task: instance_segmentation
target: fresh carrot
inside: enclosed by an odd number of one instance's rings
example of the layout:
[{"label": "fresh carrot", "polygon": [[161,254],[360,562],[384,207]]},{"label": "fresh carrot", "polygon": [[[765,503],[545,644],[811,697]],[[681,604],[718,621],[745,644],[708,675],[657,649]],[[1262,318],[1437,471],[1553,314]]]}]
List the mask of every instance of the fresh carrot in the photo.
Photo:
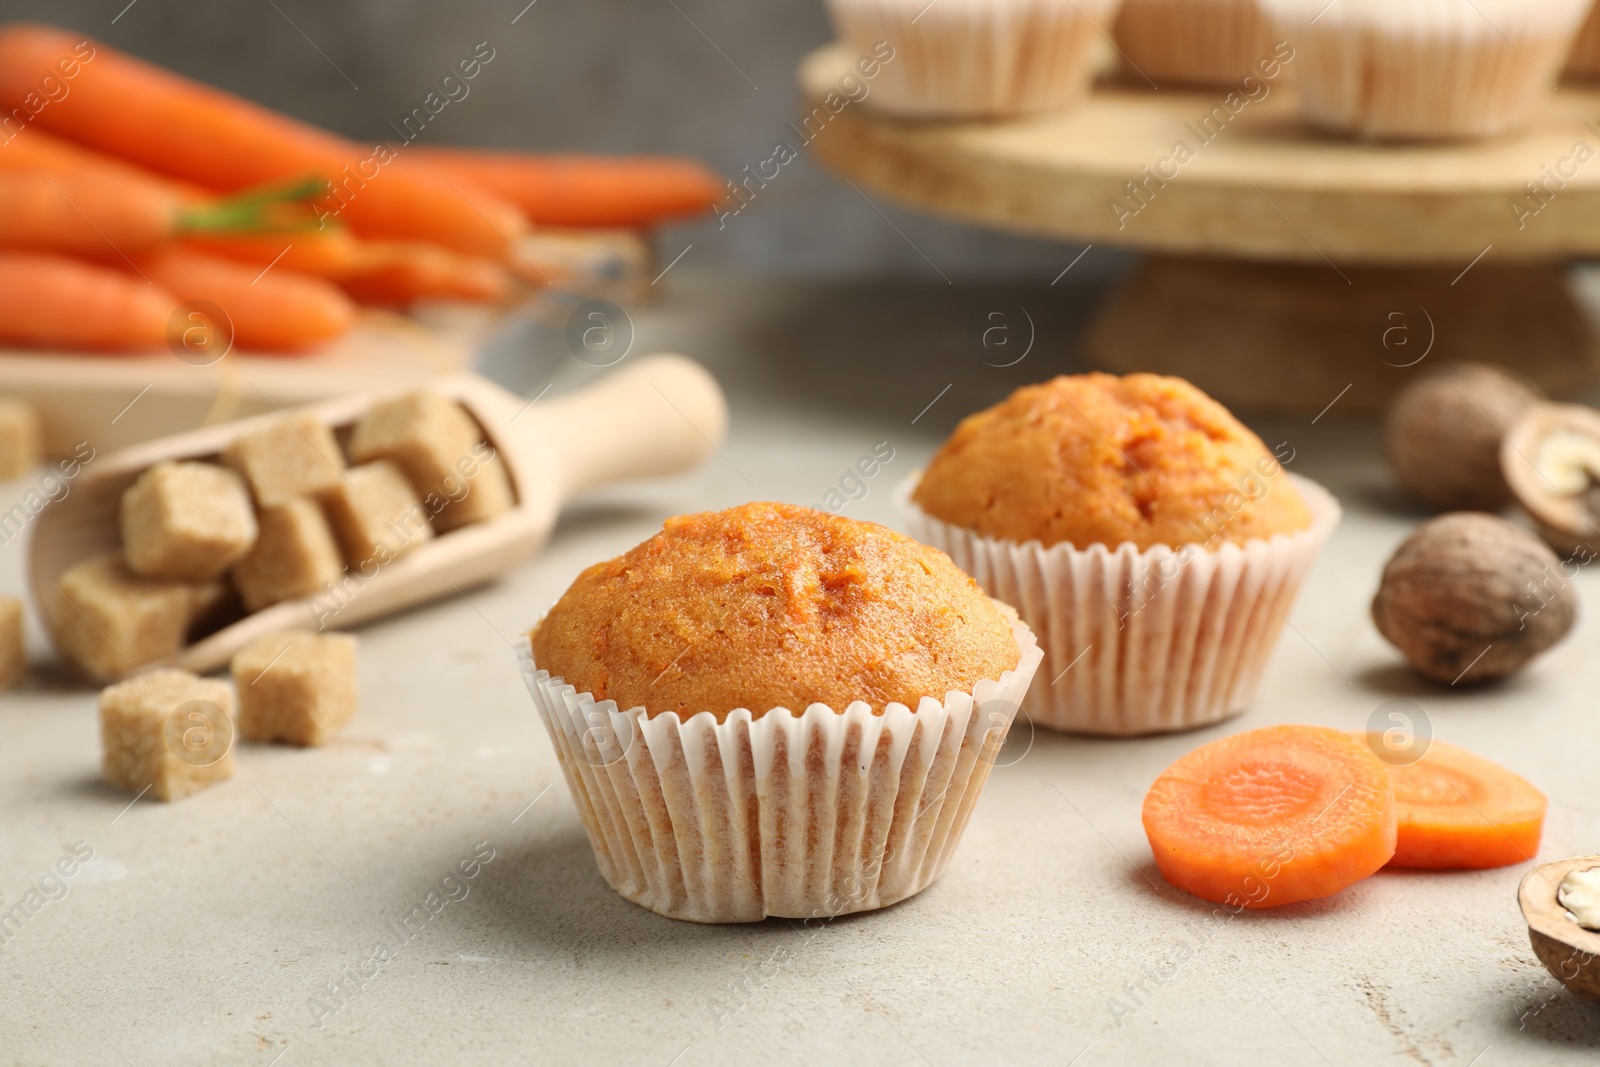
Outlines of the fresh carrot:
[{"label": "fresh carrot", "polygon": [[0,239],[0,248],[45,251],[98,258],[138,252],[173,238],[185,205],[163,190],[145,183],[113,181],[82,173],[53,174],[42,172],[0,172]]},{"label": "fresh carrot", "polygon": [[320,230],[284,235],[225,235],[189,241],[186,245],[205,252],[264,267],[271,264],[334,281],[360,302],[383,305],[404,305],[428,299],[451,299],[472,302],[500,303],[508,299],[514,287],[510,273],[498,263],[420,242],[365,241],[336,226]]},{"label": "fresh carrot", "polygon": [[1390,867],[1425,869],[1476,869],[1500,867],[1531,861],[1538,851],[1547,804],[1545,796],[1523,778],[1497,764],[1451,744],[1432,739],[1420,760],[1390,767],[1398,825],[1398,842]]},{"label": "fresh carrot", "polygon": [[328,282],[275,267],[267,271],[180,248],[168,247],[136,260],[139,271],[183,301],[206,300],[221,308],[230,321],[236,347],[272,353],[306,352],[347,331],[355,321],[356,311],[348,297]]},{"label": "fresh carrot", "polygon": [[164,289],[121,272],[57,256],[20,252],[0,252],[0,341],[18,346],[72,350],[119,351],[159,350],[166,345],[168,320],[179,302]]},{"label": "fresh carrot", "polygon": [[505,303],[515,288],[510,272],[498,263],[483,258],[467,256],[436,246],[413,242],[372,242],[367,246],[361,267],[340,280],[341,286],[357,300],[368,304],[402,306],[425,300],[450,300],[479,303]]},{"label": "fresh carrot", "polygon": [[[431,241],[478,255],[499,256],[526,226],[519,209],[471,183],[444,175],[388,144],[365,148],[216,89],[194,82],[92,41],[92,57],[77,64],[66,95],[37,109],[30,122],[107,153],[224,193],[315,173],[331,183],[318,205],[321,218],[343,221],[361,234]],[[38,83],[83,44],[83,36],[40,25],[16,24],[0,29],[0,111],[8,114],[37,96]]]},{"label": "fresh carrot", "polygon": [[42,251],[104,259],[124,257],[189,234],[263,228],[274,225],[275,209],[288,207],[277,194],[255,195],[203,204],[187,204],[176,194],[157,183],[88,171],[0,171],[0,248]]},{"label": "fresh carrot", "polygon": [[170,193],[186,203],[210,201],[215,195],[195,185],[170,178],[108,155],[91,150],[33,127],[28,127],[8,140],[0,139],[0,172],[35,172],[89,174],[143,185]]},{"label": "fresh carrot", "polygon": [[356,269],[360,261],[362,242],[343,227],[329,226],[292,234],[238,234],[203,236],[185,242],[186,246],[202,253],[256,265],[258,269],[270,265],[335,281]]},{"label": "fresh carrot", "polygon": [[1395,854],[1396,819],[1387,766],[1361,740],[1339,731],[1319,727],[1283,725],[1242,733],[1201,746],[1177,761],[1157,779],[1143,802],[1143,823],[1158,866],[1169,883],[1207,900],[1236,907],[1263,908],[1328,896],[1376,872]]},{"label": "fresh carrot", "polygon": [[674,218],[704,213],[725,196],[723,183],[703,166],[688,160],[669,157],[610,157],[586,155],[545,155],[530,153],[418,147],[415,154],[454,180],[471,181],[519,206],[531,223],[580,228],[611,227],[643,227]]}]

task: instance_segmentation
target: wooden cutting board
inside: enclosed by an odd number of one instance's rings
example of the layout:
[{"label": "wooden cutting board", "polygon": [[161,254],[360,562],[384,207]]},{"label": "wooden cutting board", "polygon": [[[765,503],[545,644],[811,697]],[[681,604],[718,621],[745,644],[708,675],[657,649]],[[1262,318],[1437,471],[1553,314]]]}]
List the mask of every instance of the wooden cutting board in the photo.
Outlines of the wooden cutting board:
[{"label": "wooden cutting board", "polygon": [[416,310],[411,316],[366,310],[354,331],[312,356],[278,357],[232,352],[212,365],[194,365],[172,354],[128,357],[0,349],[0,394],[26,399],[40,414],[47,456],[66,456],[85,440],[102,453],[160,437],[281,408],[290,408],[359,390],[402,386],[470,369],[480,347],[512,320],[546,320],[565,313],[577,297],[595,296],[625,302],[642,291],[650,259],[646,244],[636,233],[567,233],[552,231],[529,236],[518,249],[552,279],[552,285],[512,312],[460,305],[438,305]]},{"label": "wooden cutting board", "polygon": [[479,337],[465,328],[434,329],[401,318],[368,315],[357,328],[330,348],[312,357],[284,358],[230,354],[212,366],[191,365],[170,354],[129,358],[0,350],[0,393],[24,399],[35,407],[42,422],[45,452],[52,456],[71,454],[78,442],[89,441],[97,452],[107,452],[158,437],[271,410],[274,404],[287,408],[342,392],[384,385],[400,385],[467,368]]}]

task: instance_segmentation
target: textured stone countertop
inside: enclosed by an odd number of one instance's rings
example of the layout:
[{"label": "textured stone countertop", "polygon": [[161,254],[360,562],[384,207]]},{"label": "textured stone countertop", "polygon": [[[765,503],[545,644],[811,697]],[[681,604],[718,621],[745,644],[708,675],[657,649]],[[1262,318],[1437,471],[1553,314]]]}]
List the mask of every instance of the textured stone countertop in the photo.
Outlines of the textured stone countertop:
[{"label": "textured stone countertop", "polygon": [[[1073,342],[1095,288],[757,284],[680,272],[659,304],[635,311],[636,352],[673,348],[703,359],[721,376],[733,403],[732,434],[720,454],[686,477],[601,491],[570,507],[543,554],[497,583],[361,629],[361,712],[338,740],[318,750],[242,746],[234,779],[169,807],[100,785],[95,695],[51,667],[37,628],[29,636],[39,671],[0,701],[0,911],[20,903],[65,851],[90,848],[94,858],[0,944],[0,1063],[157,1064],[553,1063],[636,1064],[1153,1064],[1578,1064],[1595,1062],[1600,1013],[1563,993],[1534,958],[1514,895],[1525,868],[1458,874],[1382,873],[1329,900],[1218,920],[1210,906],[1166,886],[1154,869],[1138,816],[1144,791],[1164,766],[1199,743],[1242,729],[1288,720],[1356,729],[1387,699],[1415,700],[1437,735],[1498,759],[1536,782],[1551,798],[1542,859],[1598,850],[1600,577],[1578,578],[1586,617],[1575,634],[1520,677],[1498,688],[1444,692],[1417,682],[1373,629],[1366,612],[1383,559],[1420,517],[1389,487],[1374,423],[1329,415],[1255,422],[1269,443],[1290,442],[1295,470],[1331,488],[1347,511],[1297,604],[1253,707],[1240,719],[1193,734],[1117,742],[1035,733],[1020,719],[949,869],[931,889],[893,908],[804,929],[786,920],[713,928],[662,919],[616,897],[599,878],[545,733],[522,686],[509,645],[586,565],[642,541],[670,514],[767,498],[814,504],[876,442],[889,441],[895,457],[845,513],[894,523],[891,486],[922,463],[959,417],[1024,383],[1080,367]],[[989,309],[1027,306],[1039,332],[1029,356],[1010,368],[987,367],[976,339]],[[404,940],[394,927],[473,854],[491,857],[432,921]],[[553,379],[559,392],[593,373],[569,359],[553,373],[501,353],[494,369],[531,395]],[[24,545],[0,546],[0,589],[21,589]],[[393,958],[369,965],[380,942]]]}]

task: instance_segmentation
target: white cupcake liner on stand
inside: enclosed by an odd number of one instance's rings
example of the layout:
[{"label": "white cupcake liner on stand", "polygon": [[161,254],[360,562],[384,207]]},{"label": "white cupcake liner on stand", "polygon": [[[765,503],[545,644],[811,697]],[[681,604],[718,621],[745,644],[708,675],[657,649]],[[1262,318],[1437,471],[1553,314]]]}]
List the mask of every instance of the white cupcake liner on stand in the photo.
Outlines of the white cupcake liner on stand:
[{"label": "white cupcake liner on stand", "polygon": [[1582,23],[1571,48],[1565,70],[1567,76],[1591,81],[1600,76],[1600,6],[1590,7],[1587,18]]},{"label": "white cupcake liner on stand", "polygon": [[1093,76],[1094,50],[1102,29],[1108,29],[1119,0],[919,0],[828,0],[828,9],[837,34],[856,54],[870,56],[881,41],[894,47],[893,59],[883,62],[864,104],[885,113],[920,118],[971,118],[1012,116],[1066,108],[1086,95]]},{"label": "white cupcake liner on stand", "polygon": [[1114,548],[1010,542],[986,537],[931,517],[910,500],[920,476],[919,471],[898,486],[894,495],[905,511],[910,535],[945,552],[993,597],[1011,605],[1036,632],[1044,654],[1039,677],[1023,703],[1034,724],[1070,732],[1123,736],[1187,730],[1214,723],[1241,712],[1251,701],[1301,584],[1342,513],[1333,497],[1310,480],[1288,474],[1313,516],[1308,530],[1211,549],[1155,547],[1140,552],[1131,542]]},{"label": "white cupcake liner on stand", "polygon": [[1277,36],[1287,39],[1297,52],[1292,67],[1307,118],[1324,128],[1379,139],[1452,139],[1489,136],[1524,127],[1537,99],[1552,92],[1591,0],[1338,0],[1324,9],[1325,0],[1260,0]]},{"label": "white cupcake liner on stand", "polygon": [[1261,81],[1260,62],[1274,59],[1272,27],[1255,0],[1125,0],[1116,24],[1116,42],[1137,75],[1144,75],[1163,87],[1169,81],[1237,87],[1247,75]]},{"label": "white cupcake liner on stand", "polygon": [[938,878],[952,854],[1042,655],[1030,629],[1012,616],[1020,659],[1016,668],[965,693],[923,698],[916,711],[892,702],[880,715],[859,700],[840,712],[816,703],[798,716],[781,707],[756,718],[741,708],[719,723],[707,712],[682,721],[675,711],[650,717],[642,706],[624,712],[611,700],[597,702],[536,665],[525,639],[518,656],[526,683],[550,735],[603,877],[624,898],[668,917],[703,922],[749,922],[772,916],[810,918],[877,909],[914,895]]}]

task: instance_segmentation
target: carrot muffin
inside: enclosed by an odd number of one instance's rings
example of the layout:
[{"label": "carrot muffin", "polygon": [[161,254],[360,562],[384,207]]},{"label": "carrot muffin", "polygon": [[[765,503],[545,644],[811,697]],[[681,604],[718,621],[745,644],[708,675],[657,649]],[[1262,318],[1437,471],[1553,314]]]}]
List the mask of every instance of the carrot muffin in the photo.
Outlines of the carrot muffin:
[{"label": "carrot muffin", "polygon": [[928,464],[912,499],[933,517],[987,536],[1018,542],[1067,543],[1082,548],[1131,542],[1140,549],[1227,540],[1238,543],[1308,528],[1311,515],[1293,486],[1276,476],[1280,466],[1258,437],[1209,396],[1182,379],[1140,373],[1124,377],[1096,372],[1024,387],[997,406],[966,418]]},{"label": "carrot muffin", "polygon": [[578,689],[624,708],[645,707],[652,716],[673,710],[685,719],[704,710],[721,722],[737,707],[758,716],[780,706],[799,713],[814,702],[841,708],[863,699],[879,714],[892,701],[914,708],[923,696],[942,697],[1015,668],[1020,657],[1010,624],[986,594],[943,553],[880,526],[786,504],[754,503],[731,509],[670,519],[661,533],[622,556],[585,570],[533,632],[531,642],[536,661]]},{"label": "carrot muffin", "polygon": [[759,503],[669,520],[662,531],[625,555],[585,570],[530,634],[523,670],[559,757],[604,877],[622,896],[667,916],[709,922],[837,914],[881,907],[920,891],[943,870],[1041,656],[1029,629],[937,550],[877,525],[786,504]]},{"label": "carrot muffin", "polygon": [[1222,406],[1182,379],[1146,374],[1094,374],[1057,378],[1019,390],[1001,404],[966,418],[921,473],[903,491],[914,536],[949,553],[990,595],[1013,605],[1042,639],[1048,684],[1031,691],[1025,705],[1035,722],[1066,730],[1123,735],[1187,729],[1242,711],[1253,692],[1304,575],[1338,517],[1338,506],[1319,486],[1286,473],[1275,455]]}]

